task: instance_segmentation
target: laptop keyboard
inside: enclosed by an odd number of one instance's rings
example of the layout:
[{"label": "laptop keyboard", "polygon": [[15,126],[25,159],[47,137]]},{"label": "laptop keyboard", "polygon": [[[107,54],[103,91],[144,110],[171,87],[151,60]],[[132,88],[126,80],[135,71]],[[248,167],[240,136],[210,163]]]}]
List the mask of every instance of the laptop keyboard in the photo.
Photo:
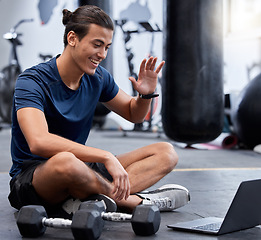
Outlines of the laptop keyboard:
[{"label": "laptop keyboard", "polygon": [[194,227],[192,228],[198,230],[213,231],[218,231],[220,229],[222,222],[218,222],[218,223],[207,224],[205,225]]}]

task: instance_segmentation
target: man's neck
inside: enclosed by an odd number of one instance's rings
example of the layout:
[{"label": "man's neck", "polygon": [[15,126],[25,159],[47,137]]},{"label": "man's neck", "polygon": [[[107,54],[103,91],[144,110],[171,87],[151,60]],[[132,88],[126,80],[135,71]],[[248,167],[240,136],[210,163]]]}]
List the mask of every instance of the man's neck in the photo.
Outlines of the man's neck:
[{"label": "man's neck", "polygon": [[79,72],[77,69],[77,68],[74,63],[70,60],[71,58],[66,54],[68,54],[65,50],[56,60],[58,71],[62,80],[69,88],[73,90],[77,90],[79,87],[81,83],[81,79],[83,75],[83,73]]}]

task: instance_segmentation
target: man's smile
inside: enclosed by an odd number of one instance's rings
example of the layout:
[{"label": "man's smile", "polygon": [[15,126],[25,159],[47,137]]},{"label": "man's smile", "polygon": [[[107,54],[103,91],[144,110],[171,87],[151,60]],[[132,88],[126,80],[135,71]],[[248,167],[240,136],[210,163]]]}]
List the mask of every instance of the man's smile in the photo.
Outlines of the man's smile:
[{"label": "man's smile", "polygon": [[92,63],[99,65],[98,64],[102,61],[92,59],[91,57],[90,60]]}]

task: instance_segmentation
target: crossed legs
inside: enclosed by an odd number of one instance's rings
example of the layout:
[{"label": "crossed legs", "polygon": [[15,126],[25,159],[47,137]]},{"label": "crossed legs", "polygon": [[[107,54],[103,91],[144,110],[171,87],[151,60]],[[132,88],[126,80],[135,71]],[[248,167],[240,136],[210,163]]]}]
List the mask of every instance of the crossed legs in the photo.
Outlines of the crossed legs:
[{"label": "crossed legs", "polygon": [[[77,158],[72,153],[66,152],[62,152],[52,157],[45,163],[38,166],[35,170],[32,183],[38,195],[50,204],[54,204],[64,201],[69,195],[80,199],[84,199],[93,194],[104,194],[114,199],[115,200],[112,194],[113,184],[91,169],[83,162]],[[163,143],[157,143],[123,154],[117,156],[118,159],[127,172],[129,177],[131,188],[131,196],[126,200],[116,201],[118,206],[131,210],[143,201],[137,196],[133,194],[141,191],[151,186],[157,182],[170,172],[176,166],[178,159],[176,152],[171,144],[162,142]]]}]

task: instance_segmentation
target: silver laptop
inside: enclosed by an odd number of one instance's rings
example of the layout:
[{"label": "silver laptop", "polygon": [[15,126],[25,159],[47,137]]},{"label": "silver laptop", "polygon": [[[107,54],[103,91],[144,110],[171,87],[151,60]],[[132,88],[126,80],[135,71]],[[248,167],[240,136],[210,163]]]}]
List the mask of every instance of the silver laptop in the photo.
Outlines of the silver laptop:
[{"label": "silver laptop", "polygon": [[175,230],[197,232],[218,235],[246,229],[254,227],[261,224],[261,179],[256,180],[246,181],[241,183],[227,212],[225,218],[208,217],[187,222],[183,222],[175,224],[169,225],[167,226]]}]

